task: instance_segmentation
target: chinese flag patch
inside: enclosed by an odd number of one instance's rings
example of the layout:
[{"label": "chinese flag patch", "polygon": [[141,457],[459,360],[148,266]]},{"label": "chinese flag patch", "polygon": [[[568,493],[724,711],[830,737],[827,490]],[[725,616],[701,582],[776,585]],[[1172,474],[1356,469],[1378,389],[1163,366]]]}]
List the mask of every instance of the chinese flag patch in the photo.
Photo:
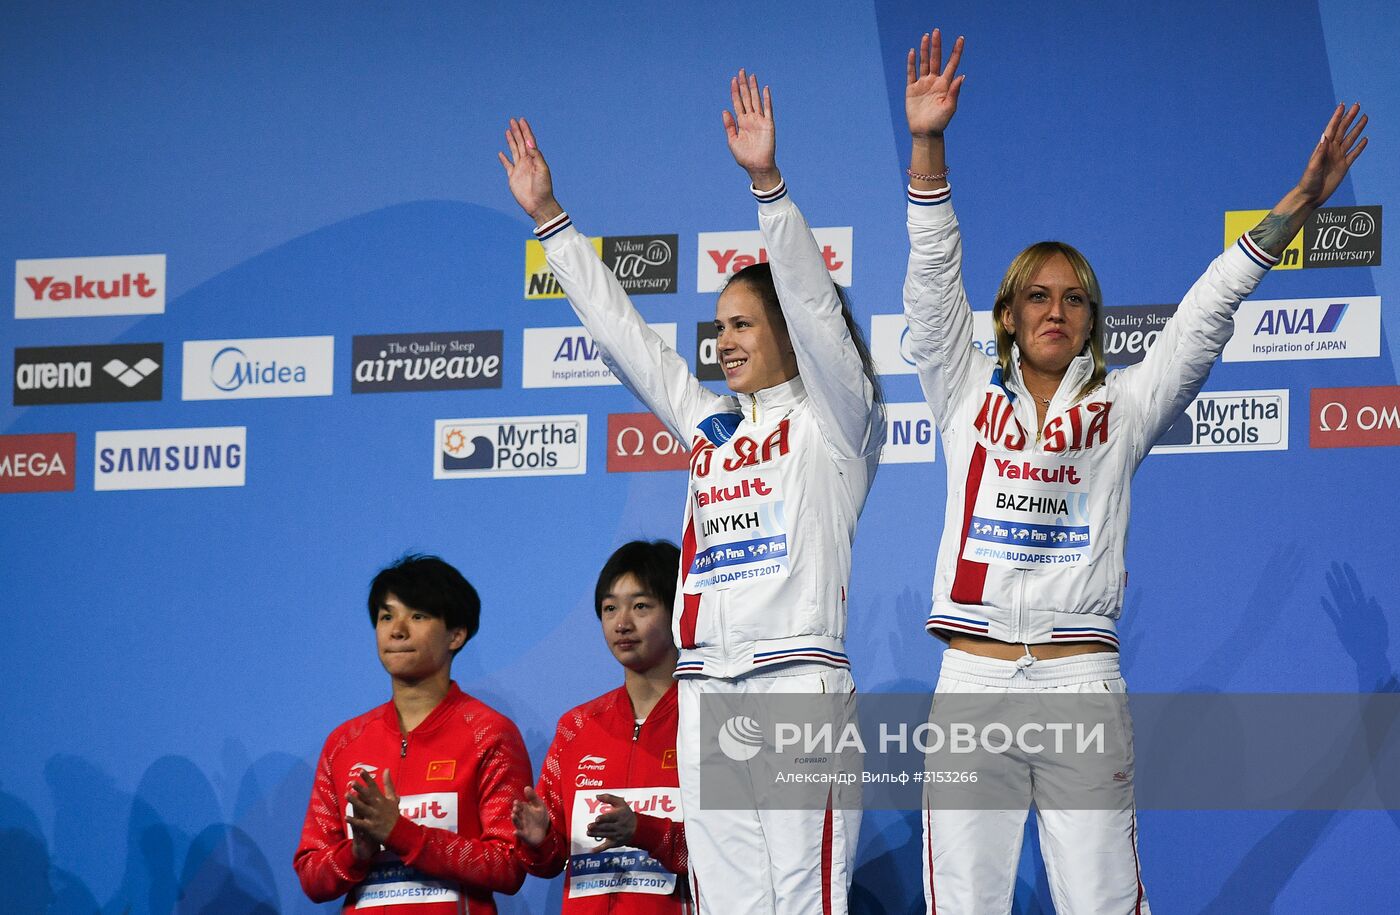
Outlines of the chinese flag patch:
[{"label": "chinese flag patch", "polygon": [[427,768],[426,780],[433,781],[451,781],[455,776],[455,769],[456,759],[440,760],[430,761]]}]

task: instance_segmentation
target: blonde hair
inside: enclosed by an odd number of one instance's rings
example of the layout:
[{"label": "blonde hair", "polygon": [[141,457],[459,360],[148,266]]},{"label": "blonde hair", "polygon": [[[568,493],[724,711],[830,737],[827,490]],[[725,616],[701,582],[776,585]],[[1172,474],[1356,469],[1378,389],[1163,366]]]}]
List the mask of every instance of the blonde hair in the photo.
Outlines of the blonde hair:
[{"label": "blonde hair", "polygon": [[1001,281],[996,297],[993,312],[997,357],[1005,378],[1010,374],[1014,337],[1005,329],[1003,317],[1016,295],[1029,286],[1043,265],[1057,254],[1064,256],[1071,266],[1080,285],[1088,295],[1091,307],[1091,326],[1086,346],[1094,363],[1091,376],[1076,394],[1076,400],[1084,397],[1102,383],[1107,373],[1103,350],[1101,313],[1102,299],[1100,287],[1094,271],[1083,254],[1070,245],[1057,241],[1042,241],[1029,246],[1014,258]]}]

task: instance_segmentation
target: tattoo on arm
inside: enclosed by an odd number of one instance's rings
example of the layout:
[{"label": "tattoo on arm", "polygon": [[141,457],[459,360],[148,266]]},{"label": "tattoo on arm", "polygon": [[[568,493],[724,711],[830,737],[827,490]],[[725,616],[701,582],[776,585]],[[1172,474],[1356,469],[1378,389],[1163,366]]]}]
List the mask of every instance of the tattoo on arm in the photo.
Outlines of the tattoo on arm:
[{"label": "tattoo on arm", "polygon": [[1284,214],[1270,212],[1249,234],[1250,238],[1265,251],[1274,256],[1280,256],[1301,228],[1306,215],[1300,212]]}]

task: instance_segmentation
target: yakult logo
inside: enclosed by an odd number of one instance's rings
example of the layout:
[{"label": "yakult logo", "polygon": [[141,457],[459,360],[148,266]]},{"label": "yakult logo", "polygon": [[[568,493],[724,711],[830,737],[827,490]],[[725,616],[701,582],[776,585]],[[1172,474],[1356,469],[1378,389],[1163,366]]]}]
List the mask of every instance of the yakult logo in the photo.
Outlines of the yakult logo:
[{"label": "yakult logo", "polygon": [[92,317],[139,314],[159,314],[165,311],[165,255],[147,255],[17,260],[15,280],[15,317],[19,319],[70,317]]},{"label": "yakult logo", "polygon": [[688,466],[688,452],[652,413],[609,414],[608,421],[608,450],[606,463],[608,473],[625,472],[683,470]]},{"label": "yakult logo", "polygon": [[1400,385],[1369,387],[1312,389],[1311,396],[1310,448],[1385,446],[1400,446]]},{"label": "yakult logo", "polygon": [[[720,290],[731,274],[753,264],[768,262],[767,252],[763,245],[762,233],[757,231],[700,233],[698,237],[697,292],[715,292]],[[826,265],[834,281],[843,286],[851,285],[852,227],[831,227],[812,230]]]}]

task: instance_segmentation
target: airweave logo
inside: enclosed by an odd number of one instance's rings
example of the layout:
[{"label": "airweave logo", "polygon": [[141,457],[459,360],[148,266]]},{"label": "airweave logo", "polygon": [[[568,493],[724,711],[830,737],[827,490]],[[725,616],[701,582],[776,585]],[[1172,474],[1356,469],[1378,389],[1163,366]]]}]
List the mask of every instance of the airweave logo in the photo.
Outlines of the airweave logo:
[{"label": "airweave logo", "polygon": [[[523,333],[522,388],[614,385],[621,384],[603,361],[600,348],[589,334],[580,327],[553,327],[549,328],[526,328]],[[649,325],[673,351],[676,344],[676,325],[672,323]]]},{"label": "airweave logo", "polygon": [[45,434],[0,435],[0,493],[55,491],[72,491],[75,487],[75,473],[74,469],[76,438],[75,433],[49,433]]},{"label": "airweave logo", "polygon": [[920,402],[886,403],[886,440],[880,455],[880,463],[934,462],[936,458],[936,427],[928,403]]},{"label": "airweave logo", "polygon": [[[768,258],[761,231],[750,231],[700,233],[698,239],[697,292],[715,292],[722,288],[730,275],[753,264],[767,262]],[[812,229],[826,266],[835,282],[843,286],[852,284],[852,227],[829,227]]]},{"label": "airweave logo", "polygon": [[[1283,252],[1279,264],[1273,269],[1290,269],[1350,266],[1381,266],[1382,210],[1381,206],[1324,207],[1317,210],[1301,232],[1294,238]],[[1254,228],[1270,212],[1266,210],[1227,211],[1225,215],[1225,246],[1227,250],[1244,233]]]},{"label": "airweave logo", "polygon": [[1151,450],[1155,453],[1260,451],[1265,450],[1288,450],[1288,389],[1268,390],[1224,392],[1206,392],[1199,395]]},{"label": "airweave logo", "polygon": [[[878,374],[913,374],[917,371],[906,321],[903,314],[876,314],[871,316],[870,335],[870,349]],[[995,358],[996,354],[995,335],[990,311],[976,311],[972,313],[973,323],[973,333],[972,346],[980,352]]]},{"label": "airweave logo", "polygon": [[1178,306],[1172,304],[1112,307],[1103,309],[1103,340],[1105,361],[1108,366],[1123,366],[1141,362],[1149,348],[1154,345],[1165,326],[1175,313]]},{"label": "airweave logo", "polygon": [[[676,292],[677,282],[678,236],[673,234],[634,236],[613,236],[589,239],[600,257],[617,278],[623,289],[630,294],[655,294]],[[525,273],[525,299],[563,298],[564,293],[548,265],[542,244],[537,240],[531,239],[526,242]]]},{"label": "airweave logo", "polygon": [[431,391],[501,387],[503,335],[501,330],[486,331],[354,336],[352,344],[352,393]]},{"label": "airweave logo", "polygon": [[94,488],[99,491],[244,486],[247,454],[245,427],[195,428],[101,431],[96,433],[94,468]]},{"label": "airweave logo", "polygon": [[1234,334],[1224,348],[1223,361],[1260,361],[1375,357],[1379,356],[1381,300],[1379,296],[1344,298],[1322,298],[1270,301],[1244,301],[1236,313]]},{"label": "airweave logo", "polygon": [[189,341],[184,344],[183,373],[183,400],[241,399],[332,395],[333,390],[333,360],[334,338],[330,336],[227,340]]},{"label": "airweave logo", "polygon": [[15,317],[20,319],[39,318],[84,317],[164,313],[166,255],[145,255],[17,260],[15,279]]},{"label": "airweave logo", "polygon": [[586,470],[587,415],[563,415],[439,420],[435,422],[434,479],[486,477],[584,474]]},{"label": "airweave logo", "polygon": [[163,345],[158,343],[61,347],[16,348],[12,402],[17,406],[161,400],[163,384]]}]

